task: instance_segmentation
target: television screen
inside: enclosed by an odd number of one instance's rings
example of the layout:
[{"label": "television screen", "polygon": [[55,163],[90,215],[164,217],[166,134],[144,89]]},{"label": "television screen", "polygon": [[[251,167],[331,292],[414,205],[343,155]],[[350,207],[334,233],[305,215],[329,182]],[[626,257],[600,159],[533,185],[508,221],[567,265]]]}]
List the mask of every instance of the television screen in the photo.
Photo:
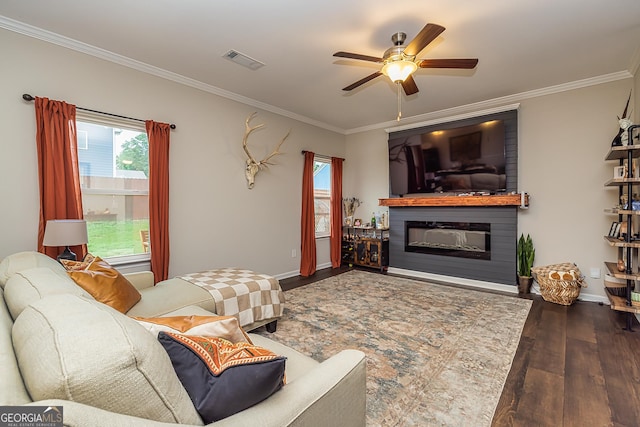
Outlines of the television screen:
[{"label": "television screen", "polygon": [[389,139],[389,165],[391,194],[400,196],[413,193],[468,192],[498,193],[506,191],[505,128],[503,120],[491,120],[467,126],[442,129]]}]

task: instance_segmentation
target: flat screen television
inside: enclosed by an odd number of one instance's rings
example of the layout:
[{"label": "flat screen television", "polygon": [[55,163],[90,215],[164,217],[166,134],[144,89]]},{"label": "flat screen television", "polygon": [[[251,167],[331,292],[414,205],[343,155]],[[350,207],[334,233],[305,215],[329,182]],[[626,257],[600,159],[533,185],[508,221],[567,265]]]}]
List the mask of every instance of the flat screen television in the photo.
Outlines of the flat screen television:
[{"label": "flat screen television", "polygon": [[433,193],[485,193],[494,194],[508,191],[508,170],[507,166],[505,121],[501,119],[492,119],[462,126],[448,125],[440,128],[431,126],[423,132],[391,134],[389,138],[389,158],[390,192],[392,196],[403,196],[408,194]]}]

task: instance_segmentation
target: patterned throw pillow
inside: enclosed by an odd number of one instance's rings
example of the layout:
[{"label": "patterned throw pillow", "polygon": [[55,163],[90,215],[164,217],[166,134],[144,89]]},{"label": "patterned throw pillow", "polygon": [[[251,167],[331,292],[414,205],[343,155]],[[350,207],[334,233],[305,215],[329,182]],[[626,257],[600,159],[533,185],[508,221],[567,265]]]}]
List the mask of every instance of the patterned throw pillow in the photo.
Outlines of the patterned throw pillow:
[{"label": "patterned throw pillow", "polygon": [[95,260],[95,256],[89,253],[85,257],[82,261],[75,261],[71,260],[61,259],[60,262],[64,267],[68,271],[80,271],[84,270]]},{"label": "patterned throw pillow", "polygon": [[266,349],[244,342],[234,344],[224,339],[198,336],[189,336],[171,333],[159,332],[158,339],[168,353],[176,373],[205,424],[211,423],[227,417],[255,405],[279,390],[285,383],[285,357],[277,355]]},{"label": "patterned throw pillow", "polygon": [[125,313],[141,299],[141,295],[138,291],[129,281],[110,265],[99,257],[95,257],[84,269],[80,270],[68,271],[67,274],[82,288],[98,301],[107,305],[123,313]]},{"label": "patterned throw pillow", "polygon": [[157,337],[160,332],[169,332],[179,334],[224,338],[232,343],[243,342],[252,343],[249,337],[240,326],[238,319],[234,316],[202,316],[192,315],[190,316],[174,316],[149,318],[139,317],[132,317],[139,323]]}]

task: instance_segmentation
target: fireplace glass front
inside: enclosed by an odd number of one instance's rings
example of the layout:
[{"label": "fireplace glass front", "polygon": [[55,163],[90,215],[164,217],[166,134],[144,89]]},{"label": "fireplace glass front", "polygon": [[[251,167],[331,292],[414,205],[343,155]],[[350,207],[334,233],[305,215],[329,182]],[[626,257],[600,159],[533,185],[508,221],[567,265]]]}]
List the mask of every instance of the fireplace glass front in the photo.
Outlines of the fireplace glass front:
[{"label": "fireplace glass front", "polygon": [[450,222],[430,221],[405,221],[405,251],[437,255],[487,260],[491,260],[490,240],[491,223]]}]

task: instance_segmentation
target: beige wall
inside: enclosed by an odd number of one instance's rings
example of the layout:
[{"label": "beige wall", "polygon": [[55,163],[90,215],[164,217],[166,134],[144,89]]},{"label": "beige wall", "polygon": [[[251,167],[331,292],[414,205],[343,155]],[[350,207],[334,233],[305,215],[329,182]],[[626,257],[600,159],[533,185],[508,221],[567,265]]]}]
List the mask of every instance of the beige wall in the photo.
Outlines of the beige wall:
[{"label": "beige wall", "polygon": [[[519,211],[519,232],[530,233],[536,246],[536,266],[567,261],[575,262],[585,275],[589,276],[591,268],[600,268],[604,274],[604,260],[615,261],[617,253],[602,240],[615,216],[604,214],[604,209],[616,203],[617,193],[616,189],[606,189],[603,184],[612,177],[614,162],[605,162],[604,158],[618,129],[617,116],[621,114],[633,82],[632,78],[575,90],[523,100],[519,109],[519,190],[531,194],[530,209]],[[349,169],[346,175],[345,193],[365,200],[360,210],[364,214],[380,208],[376,206],[377,198],[388,197],[387,135],[384,130],[375,130],[347,136],[347,162]],[[588,287],[582,291],[595,299],[602,299],[604,295],[602,279],[587,278]]]},{"label": "beige wall", "polygon": [[[0,257],[35,248],[38,217],[38,197],[33,104],[20,100],[23,92],[65,100],[80,106],[142,118],[175,123],[178,128],[172,133],[170,199],[171,275],[218,266],[242,266],[281,276],[294,274],[299,268],[299,224],[302,163],[301,149],[309,149],[325,155],[345,156],[344,196],[359,198],[364,202],[355,215],[368,221],[373,211],[386,212],[376,202],[388,195],[387,133],[381,129],[344,136],[261,110],[255,123],[266,122],[267,128],[254,134],[250,141],[257,156],[264,155],[289,128],[293,130],[284,147],[285,154],[276,158],[276,165],[258,175],[255,189],[247,190],[243,174],[244,159],[240,143],[244,130],[244,120],[255,108],[57,46],[0,29],[0,50],[3,54],[0,106],[4,127],[0,143]],[[521,101],[519,112],[519,189],[531,193],[531,208],[520,211],[518,231],[531,234],[537,247],[537,265],[573,260],[587,276],[591,267],[603,269],[603,260],[615,260],[616,253],[602,241],[614,217],[603,214],[604,208],[614,205],[617,193],[602,184],[611,177],[614,164],[603,160],[617,127],[616,115],[620,115],[631,87],[640,87],[638,77]],[[582,291],[597,297],[603,296],[602,279],[586,279],[590,287]],[[318,241],[318,265],[328,264],[328,238]],[[634,91],[634,116],[640,119],[638,90]]]},{"label": "beige wall", "polygon": [[[299,271],[301,183],[303,158],[300,153],[303,148],[331,156],[344,156],[344,136],[261,110],[253,123],[266,123],[266,128],[252,134],[249,142],[256,157],[265,156],[288,130],[293,129],[282,150],[285,154],[275,158],[273,166],[257,175],[255,189],[247,190],[244,175],[244,155],[241,145],[245,119],[255,108],[208,93],[5,30],[0,30],[0,51],[3,55],[0,85],[0,111],[2,115],[3,131],[0,141],[0,258],[18,251],[35,250],[39,208],[33,103],[22,102],[21,95],[25,93],[67,101],[76,105],[138,118],[175,123],[178,128],[171,134],[170,191],[171,275],[220,266],[241,266],[274,275],[291,275]],[[318,241],[318,265],[329,263],[328,240]]]}]

